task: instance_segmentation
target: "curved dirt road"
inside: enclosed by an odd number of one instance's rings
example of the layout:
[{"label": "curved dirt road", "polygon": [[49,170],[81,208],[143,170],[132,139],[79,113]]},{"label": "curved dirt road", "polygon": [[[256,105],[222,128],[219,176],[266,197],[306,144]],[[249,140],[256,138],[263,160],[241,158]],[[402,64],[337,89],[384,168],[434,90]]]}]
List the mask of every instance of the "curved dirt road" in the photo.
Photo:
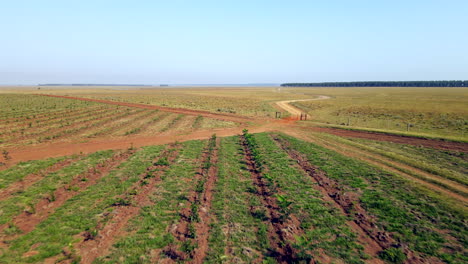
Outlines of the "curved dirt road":
[{"label": "curved dirt road", "polygon": [[277,106],[278,106],[283,109],[290,113],[293,116],[297,116],[304,112],[288,103],[303,101],[308,101],[323,100],[332,98],[330,96],[320,95],[317,98],[307,99],[290,100],[280,101],[276,102]]}]

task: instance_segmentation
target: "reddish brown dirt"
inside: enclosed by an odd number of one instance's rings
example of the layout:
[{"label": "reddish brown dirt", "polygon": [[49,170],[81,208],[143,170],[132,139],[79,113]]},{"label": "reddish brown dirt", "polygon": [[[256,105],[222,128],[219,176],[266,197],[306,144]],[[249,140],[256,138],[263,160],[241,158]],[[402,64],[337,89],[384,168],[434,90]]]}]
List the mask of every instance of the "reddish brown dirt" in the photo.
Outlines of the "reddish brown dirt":
[{"label": "reddish brown dirt", "polygon": [[57,171],[69,165],[77,160],[77,158],[72,159],[67,159],[63,161],[58,162],[49,167],[42,170],[36,173],[30,174],[26,176],[22,179],[9,185],[9,186],[5,188],[0,190],[0,200],[5,199],[13,193],[27,189],[29,187],[44,177],[44,176]]},{"label": "reddish brown dirt", "polygon": [[267,210],[266,215],[269,228],[268,233],[268,237],[271,247],[271,252],[268,253],[276,259],[278,263],[294,263],[298,260],[294,249],[291,244],[295,239],[294,236],[299,234],[303,231],[299,228],[300,222],[292,214],[287,217],[280,213],[280,208],[268,187],[254,160],[253,155],[244,137],[241,137],[241,144],[244,150],[246,165],[251,174],[254,183],[256,187],[257,193],[260,196],[263,206]]},{"label": "reddish brown dirt", "polygon": [[[192,133],[184,135],[134,135],[127,137],[108,137],[92,138],[85,142],[54,142],[33,146],[9,149],[11,160],[5,161],[0,156],[0,162],[5,162],[8,166],[3,166],[3,170],[18,162],[23,161],[34,160],[83,153],[92,153],[100,150],[117,149],[123,149],[131,147],[129,146],[139,147],[151,145],[158,145],[172,143],[177,141],[181,142],[191,140],[197,140],[208,139],[214,133],[221,137],[236,135],[242,133],[242,128],[231,128],[227,129],[217,129],[196,131]],[[252,127],[248,131],[257,132],[269,131],[272,127]]]},{"label": "reddish brown dirt", "polygon": [[68,96],[50,95],[40,94],[45,96],[61,98],[78,100],[96,102],[124,106],[140,108],[149,109],[155,109],[163,111],[176,113],[188,115],[194,115],[198,116],[199,115],[210,118],[227,121],[231,121],[240,123],[244,123],[250,121],[251,119],[247,117],[243,117],[235,115],[212,113],[207,111],[195,110],[190,110],[186,109],[165,107],[153,105],[149,105],[134,103],[119,102],[106,100],[86,98],[74,97]]},{"label": "reddish brown dirt", "polygon": [[[138,190],[137,195],[124,195],[130,200],[132,205],[128,206],[122,205],[115,205],[116,209],[112,214],[111,219],[104,224],[97,224],[98,235],[94,236],[88,232],[85,232],[81,235],[83,240],[75,245],[82,264],[92,263],[98,257],[107,255],[111,247],[119,237],[125,236],[126,233],[125,228],[129,221],[139,213],[141,207],[151,204],[150,195],[154,190],[157,184],[161,181],[162,174],[170,167],[165,165],[154,165],[147,168],[147,172],[152,172],[154,177],[147,179],[143,179],[147,173],[144,173],[139,181],[135,183],[132,189]],[[167,157],[170,164],[174,162],[178,155],[178,151],[168,151],[168,147],[158,158],[163,157]],[[142,185],[143,180],[149,181],[148,184]],[[172,145],[171,147],[180,147],[177,145]]]},{"label": "reddish brown dirt", "polygon": [[[133,152],[125,152],[123,153],[118,153],[108,160],[102,162],[93,168],[90,168],[87,173],[85,173],[74,178],[69,184],[58,189],[50,196],[44,199],[39,200],[36,204],[33,212],[25,211],[13,219],[12,223],[21,230],[23,235],[32,231],[39,223],[45,219],[59,207],[65,203],[65,202],[90,186],[95,184],[101,177],[107,174],[128,158]],[[9,240],[14,239],[15,235],[13,236],[9,236],[1,237],[2,240]],[[0,226],[0,230],[4,229],[6,225]],[[84,177],[88,180],[83,181]],[[76,190],[70,188],[72,187],[76,188]]]},{"label": "reddish brown dirt", "polygon": [[381,141],[385,141],[402,144],[407,144],[417,146],[421,146],[444,150],[448,150],[464,152],[468,152],[468,143],[457,142],[438,140],[419,138],[406,136],[385,134],[381,133],[374,132],[360,131],[355,131],[342,129],[319,127],[309,127],[308,129],[319,132],[322,132],[344,137],[348,137],[368,139]]},{"label": "reddish brown dirt", "polygon": [[277,137],[272,137],[288,154],[292,159],[297,161],[299,166],[317,182],[319,189],[324,195],[330,197],[341,210],[343,213],[352,218],[355,224],[350,225],[360,237],[367,236],[368,238],[361,242],[368,242],[365,246],[365,250],[372,254],[373,257],[376,257],[379,251],[392,247],[403,247],[408,259],[411,259],[411,263],[425,263],[422,259],[416,256],[412,251],[395,241],[389,232],[379,229],[375,223],[375,219],[360,205],[358,194],[345,192],[337,182],[327,177],[325,173],[309,163],[307,159],[303,155],[289,147],[289,143]]}]

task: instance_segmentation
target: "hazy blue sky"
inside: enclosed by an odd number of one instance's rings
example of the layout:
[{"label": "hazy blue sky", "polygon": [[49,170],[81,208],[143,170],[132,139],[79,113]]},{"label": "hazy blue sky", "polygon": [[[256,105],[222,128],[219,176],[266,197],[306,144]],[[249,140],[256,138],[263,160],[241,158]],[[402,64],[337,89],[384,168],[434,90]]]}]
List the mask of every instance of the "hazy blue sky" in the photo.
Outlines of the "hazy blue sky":
[{"label": "hazy blue sky", "polygon": [[432,0],[381,1],[339,0],[319,1],[251,0],[185,1],[167,0],[129,1],[83,0],[79,1],[17,0],[3,0],[0,7],[0,84],[77,83],[234,83],[381,80],[413,80],[468,79],[468,1]]}]

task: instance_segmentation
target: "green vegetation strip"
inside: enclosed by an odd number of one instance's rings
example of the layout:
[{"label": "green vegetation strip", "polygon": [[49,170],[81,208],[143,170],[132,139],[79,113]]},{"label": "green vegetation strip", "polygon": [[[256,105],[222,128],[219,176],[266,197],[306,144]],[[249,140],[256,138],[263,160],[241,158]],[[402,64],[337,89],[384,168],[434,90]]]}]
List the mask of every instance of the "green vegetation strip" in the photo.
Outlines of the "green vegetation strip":
[{"label": "green vegetation strip", "polygon": [[[425,133],[408,132],[392,130],[384,129],[369,128],[361,127],[347,127],[343,125],[337,125],[329,124],[317,123],[318,126],[323,127],[328,127],[345,130],[354,131],[359,131],[370,132],[379,134],[392,135],[414,138],[445,141],[450,142],[455,142],[468,143],[468,139],[464,136],[443,136]],[[299,106],[294,105],[297,107]]]},{"label": "green vegetation strip", "polygon": [[[141,208],[141,212],[136,218],[132,220],[128,227],[129,235],[121,239],[114,244],[110,254],[95,261],[97,263],[154,263],[154,259],[151,259],[151,256],[157,259],[168,257],[163,254],[163,249],[177,241],[172,234],[168,231],[179,222],[180,217],[179,213],[180,209],[185,207],[190,189],[194,188],[192,180],[194,174],[199,166],[198,159],[200,158],[205,142],[201,141],[189,141],[182,143],[183,149],[179,151],[179,156],[162,177],[161,181],[151,195],[151,200],[153,204]],[[191,248],[185,247],[185,250],[191,250]]]},{"label": "green vegetation strip", "polygon": [[[314,184],[308,175],[293,165],[296,162],[290,158],[266,133],[254,134],[255,141],[258,143],[258,154],[260,157],[255,159],[260,161],[265,168],[264,176],[269,182],[270,189],[277,193],[278,204],[282,207],[284,215],[294,214],[302,225],[300,226],[304,233],[298,236],[293,246],[297,251],[298,259],[309,260],[321,255],[325,252],[326,255],[336,259],[341,259],[347,263],[363,263],[363,259],[370,258],[363,253],[361,245],[357,244],[356,238],[356,234],[350,230],[346,223],[346,218],[340,211],[326,203],[321,199],[322,195],[319,191],[314,189]],[[261,218],[261,213],[258,214]]]},{"label": "green vegetation strip", "polygon": [[38,160],[25,162],[21,162],[14,166],[5,170],[0,171],[0,189],[6,188],[13,182],[19,181],[25,177],[30,174],[36,173],[40,173],[40,171],[49,167],[67,158],[65,157],[61,157],[59,158],[53,158],[42,160]]},{"label": "green vegetation strip", "polygon": [[[339,137],[327,134],[315,134],[316,137],[330,145],[337,147],[340,147],[333,142],[338,142],[366,151],[376,153],[384,157],[378,159],[374,156],[366,154],[362,154],[363,156],[407,174],[412,177],[420,179],[426,182],[434,184],[444,188],[451,192],[459,194],[463,197],[467,197],[468,193],[466,189],[465,179],[466,177],[455,172],[449,172],[439,169],[434,165],[429,164],[411,159],[409,155],[406,158],[406,156],[388,151],[383,151],[368,145],[364,145]],[[399,165],[384,159],[386,157],[401,162],[404,164],[417,168],[430,173],[434,174],[432,177],[416,171],[400,166]],[[455,182],[451,182],[442,178],[446,178]],[[437,175],[441,176],[440,179]]]},{"label": "green vegetation strip", "polygon": [[466,155],[462,152],[446,151],[438,150],[429,148],[419,147],[401,144],[351,138],[347,139],[330,135],[323,135],[338,141],[361,149],[370,151],[414,167],[442,177],[446,178],[464,185],[468,185],[468,161],[462,158]]},{"label": "green vegetation strip", "polygon": [[[0,258],[0,263],[11,263],[40,262],[47,258],[59,255],[64,250],[74,253],[73,243],[83,240],[76,235],[88,230],[96,230],[99,222],[105,222],[107,213],[112,212],[114,204],[119,201],[118,195],[126,192],[135,183],[151,164],[154,158],[158,156],[163,146],[153,146],[144,148],[136,153],[126,161],[122,163],[119,167],[103,177],[96,183],[77,195],[67,201],[45,220],[39,224],[33,231],[10,242],[10,247]],[[31,250],[32,245],[37,246],[34,250],[37,254],[27,257],[23,257],[23,254]]]},{"label": "green vegetation strip", "polygon": [[253,217],[249,210],[252,206],[257,207],[261,207],[261,202],[258,197],[252,193],[252,182],[250,174],[245,165],[243,151],[239,143],[240,140],[238,136],[234,137],[222,138],[218,154],[218,179],[213,192],[212,210],[214,213],[213,221],[210,228],[209,249],[205,262],[208,263],[219,263],[223,262],[232,263],[238,262],[251,263],[258,259],[262,259],[268,247],[268,238],[266,233],[267,227],[260,219]]},{"label": "green vegetation strip", "polygon": [[[463,263],[468,261],[467,247],[468,243],[468,227],[465,220],[468,216],[466,210],[450,207],[445,201],[437,199],[430,190],[419,188],[406,180],[394,174],[386,173],[379,169],[362,162],[346,157],[328,149],[287,136],[281,134],[281,137],[289,141],[292,148],[306,155],[311,163],[327,173],[328,177],[334,179],[349,191],[360,193],[360,202],[369,212],[377,217],[377,224],[387,231],[393,233],[394,238],[402,244],[408,246],[411,250],[419,252],[424,256],[431,256],[439,258],[448,263]],[[397,257],[394,261],[402,260]],[[392,254],[382,255],[388,257]]]},{"label": "green vegetation strip", "polygon": [[35,183],[26,189],[12,194],[10,198],[0,201],[1,214],[0,215],[0,224],[5,224],[12,220],[12,218],[25,210],[33,214],[35,205],[40,199],[50,196],[56,189],[69,183],[77,176],[87,171],[88,169],[109,158],[113,155],[113,151],[101,151],[92,154],[58,171],[45,175],[43,179]]}]

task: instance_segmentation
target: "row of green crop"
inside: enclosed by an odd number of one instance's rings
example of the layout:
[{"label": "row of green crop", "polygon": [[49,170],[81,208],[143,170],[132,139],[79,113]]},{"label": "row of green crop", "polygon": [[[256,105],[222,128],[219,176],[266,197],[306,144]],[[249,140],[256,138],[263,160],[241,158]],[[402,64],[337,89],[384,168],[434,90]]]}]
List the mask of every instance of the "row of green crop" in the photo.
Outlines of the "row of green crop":
[{"label": "row of green crop", "polygon": [[[60,256],[63,250],[70,252],[74,252],[74,243],[83,240],[77,235],[88,230],[99,230],[97,225],[104,225],[109,218],[105,216],[114,210],[114,205],[120,201],[119,195],[125,193],[130,190],[134,183],[138,181],[159,154],[163,146],[155,146],[153,147],[147,147],[137,152],[117,168],[100,178],[97,183],[84,190],[68,200],[45,220],[37,225],[34,230],[9,242],[10,247],[0,256],[0,263],[12,263],[41,262],[50,257],[56,256]],[[24,254],[32,250],[34,244],[34,250],[37,254],[22,257]],[[68,254],[65,258],[74,256]]]},{"label": "row of green crop", "polygon": [[[81,128],[87,127],[103,119],[112,120],[118,116],[122,111],[115,111],[109,112],[106,111],[93,113],[91,117],[89,114],[81,118],[72,119],[67,121],[66,123],[62,123],[58,125],[51,124],[40,128],[31,126],[32,127],[17,129],[9,131],[11,133],[5,133],[5,136],[11,136],[8,138],[5,140],[13,140],[21,138],[32,138],[49,133],[52,130],[57,134],[64,131],[71,130],[75,130]],[[124,111],[122,112],[126,114],[128,113],[128,111]],[[76,126],[81,124],[85,124],[77,127]],[[70,129],[69,127],[73,127],[75,128]]]},{"label": "row of green crop", "polygon": [[0,116],[2,119],[15,118],[19,120],[28,118],[34,115],[38,115],[42,114],[47,115],[52,112],[55,112],[85,108],[99,104],[100,103],[56,98],[25,94],[0,94],[0,105],[5,106],[0,109]]},{"label": "row of green crop", "polygon": [[117,110],[118,106],[114,108],[110,108],[106,105],[96,105],[90,107],[73,110],[68,110],[60,112],[53,112],[46,115],[38,115],[34,114],[25,118],[24,120],[4,120],[0,124],[0,128],[4,129],[8,128],[12,129],[18,129],[34,127],[36,128],[53,125],[61,123],[65,123],[75,119],[90,115],[93,113],[112,110]]},{"label": "row of green crop", "polygon": [[418,146],[413,146],[409,145],[362,139],[351,139],[345,139],[344,142],[363,149],[371,151],[420,169],[446,178],[464,185],[468,185],[468,158],[466,154],[462,152],[440,150]]},{"label": "row of green crop", "polygon": [[268,242],[268,237],[266,233],[267,227],[262,221],[251,214],[250,208],[255,207],[259,207],[262,205],[259,197],[252,193],[253,184],[250,173],[247,168],[244,162],[244,153],[242,148],[239,143],[239,137],[235,136],[221,139],[218,155],[218,178],[213,193],[212,209],[213,215],[212,222],[210,226],[209,249],[204,263],[252,263],[259,259],[263,259],[266,254],[269,247]]},{"label": "row of green crop", "polygon": [[67,158],[65,157],[61,157],[59,158],[51,158],[42,160],[38,160],[23,162],[21,162],[7,169],[0,171],[0,190],[6,188],[11,184],[17,181],[21,180],[25,177],[30,174],[39,173],[43,170]]},{"label": "row of green crop", "polygon": [[437,185],[446,190],[462,196],[467,196],[468,192],[463,183],[465,177],[457,173],[449,173],[445,170],[438,169],[437,165],[427,163],[420,159],[418,160],[411,158],[409,154],[408,157],[395,153],[382,151],[368,144],[360,144],[341,137],[336,136],[323,133],[314,133],[313,138],[323,145],[341,149],[344,151],[349,151],[357,153],[363,157],[389,167],[400,172],[408,177],[421,180],[430,184]]},{"label": "row of green crop", "polygon": [[180,114],[174,119],[170,121],[172,122],[170,122],[164,127],[160,130],[160,132],[164,132],[168,130],[177,124],[184,116],[185,115]]},{"label": "row of green crop", "polygon": [[414,251],[418,252],[424,257],[436,257],[448,263],[460,263],[468,261],[467,247],[468,237],[468,227],[465,220],[467,216],[466,211],[455,209],[447,204],[431,191],[394,174],[388,173],[362,162],[343,156],[325,148],[284,135],[279,135],[284,139],[290,142],[291,147],[304,154],[311,163],[327,173],[328,177],[335,180],[347,191],[360,193],[360,203],[371,214],[375,216],[378,226],[391,233],[396,241]]},{"label": "row of green crop", "polygon": [[252,135],[257,143],[257,148],[261,155],[261,160],[265,177],[269,182],[270,189],[276,190],[278,203],[282,209],[282,213],[287,217],[294,215],[300,223],[301,233],[296,235],[296,241],[292,242],[296,252],[298,260],[308,260],[317,259],[320,255],[324,254],[338,261],[343,261],[347,263],[363,263],[363,261],[372,257],[364,254],[362,245],[358,244],[355,233],[346,225],[346,218],[341,212],[324,201],[321,192],[315,189],[313,180],[303,171],[299,167],[295,165],[296,161],[292,160],[266,133]]},{"label": "row of green crop", "polygon": [[[8,223],[17,215],[24,211],[34,214],[35,205],[40,199],[49,197],[55,190],[68,184],[77,176],[84,173],[89,169],[111,157],[114,153],[111,151],[100,151],[85,157],[78,161],[55,172],[50,173],[46,175],[41,179],[26,189],[14,193],[7,199],[0,201],[1,214],[0,215],[0,224]],[[10,228],[15,229],[11,223]]]},{"label": "row of green crop", "polygon": [[188,197],[191,189],[195,188],[193,178],[199,165],[199,160],[204,145],[204,141],[191,141],[182,143],[182,148],[179,152],[178,158],[171,164],[166,161],[160,161],[161,164],[169,165],[168,169],[161,178],[161,182],[156,187],[150,196],[152,204],[141,208],[140,214],[132,220],[128,226],[129,235],[118,240],[113,246],[109,255],[101,257],[94,262],[98,263],[153,263],[160,259],[168,258],[166,249],[172,245],[176,245],[187,252],[193,249],[192,245],[181,243],[176,239],[171,231],[179,223],[181,215],[178,213],[189,204]]}]

